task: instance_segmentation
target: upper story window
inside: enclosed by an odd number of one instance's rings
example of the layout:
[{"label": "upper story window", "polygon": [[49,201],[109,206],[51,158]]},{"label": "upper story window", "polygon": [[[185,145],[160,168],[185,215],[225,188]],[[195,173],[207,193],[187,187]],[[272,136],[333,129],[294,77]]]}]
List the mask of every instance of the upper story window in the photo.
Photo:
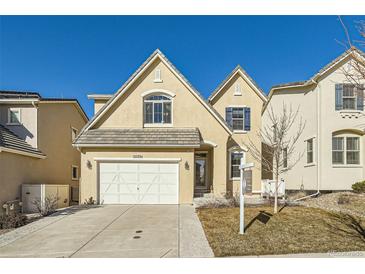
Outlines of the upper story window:
[{"label": "upper story window", "polygon": [[250,131],[251,116],[251,112],[249,107],[227,107],[226,110],[226,122],[231,126],[234,131]]},{"label": "upper story window", "polygon": [[336,84],[335,87],[335,109],[338,110],[358,110],[363,111],[364,109],[364,89],[362,84],[360,88],[352,84]]},{"label": "upper story window", "polygon": [[18,108],[9,108],[8,111],[8,124],[11,125],[17,125],[21,124],[21,110]]},{"label": "upper story window", "polygon": [[172,122],[172,102],[171,98],[168,97],[163,95],[153,95],[146,97],[144,100],[144,124],[171,124]]},{"label": "upper story window", "polygon": [[342,165],[346,164],[347,165],[360,165],[360,137],[348,136],[333,136],[332,139],[332,164]]}]

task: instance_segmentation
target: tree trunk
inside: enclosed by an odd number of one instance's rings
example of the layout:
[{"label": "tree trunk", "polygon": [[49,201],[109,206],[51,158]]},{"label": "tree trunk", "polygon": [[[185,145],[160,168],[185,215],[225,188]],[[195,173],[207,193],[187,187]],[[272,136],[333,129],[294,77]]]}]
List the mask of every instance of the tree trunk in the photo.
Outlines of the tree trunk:
[{"label": "tree trunk", "polygon": [[275,185],[274,200],[274,214],[276,214],[278,210],[278,175],[274,176],[276,177],[275,180]]}]

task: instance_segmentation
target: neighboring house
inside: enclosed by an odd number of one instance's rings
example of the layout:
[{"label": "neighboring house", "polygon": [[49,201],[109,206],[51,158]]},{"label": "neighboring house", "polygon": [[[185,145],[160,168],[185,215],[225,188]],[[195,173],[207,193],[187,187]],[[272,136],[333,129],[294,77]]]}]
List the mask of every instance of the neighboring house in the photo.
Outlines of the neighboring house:
[{"label": "neighboring house", "polygon": [[64,99],[42,98],[38,93],[32,92],[0,91],[0,205],[7,201],[20,199],[22,183],[39,184],[68,184],[74,188],[72,200],[79,201],[76,195],[79,182],[80,152],[72,146],[72,141],[88,120],[86,115],[76,99]]},{"label": "neighboring house", "polygon": [[[194,197],[209,193],[221,196],[232,191],[232,180],[238,177],[239,155],[245,149],[244,142],[247,134],[260,126],[260,115],[265,97],[260,90],[241,68],[237,68],[232,74],[218,89],[210,100],[211,104],[203,99],[199,93],[159,50],[156,50],[125,83],[114,95],[89,95],[95,102],[95,115],[81,131],[74,144],[81,152],[81,180],[80,184],[81,200],[87,199],[91,197],[99,203],[110,204],[169,204],[192,203]],[[260,173],[254,172],[254,190],[258,192],[261,179]],[[225,119],[226,106],[232,115]],[[235,95],[231,92],[238,85]],[[232,132],[232,126],[237,127]]]},{"label": "neighboring house", "polygon": [[[304,130],[299,139],[296,146],[296,153],[304,153],[304,155],[292,170],[288,171],[281,176],[285,181],[287,190],[307,190],[314,191],[319,190],[323,191],[346,190],[351,189],[351,185],[364,179],[364,130],[365,126],[363,89],[351,85],[345,76],[344,71],[351,71],[349,63],[353,55],[363,59],[363,53],[354,47],[341,55],[323,68],[307,81],[291,83],[275,86],[270,90],[268,102],[264,109],[262,121],[264,125],[269,125],[268,111],[271,107],[279,116],[282,111],[283,104],[295,110],[299,107],[299,114],[306,123]],[[299,117],[288,136],[293,136],[298,128]],[[267,173],[263,178],[268,177]]]}]

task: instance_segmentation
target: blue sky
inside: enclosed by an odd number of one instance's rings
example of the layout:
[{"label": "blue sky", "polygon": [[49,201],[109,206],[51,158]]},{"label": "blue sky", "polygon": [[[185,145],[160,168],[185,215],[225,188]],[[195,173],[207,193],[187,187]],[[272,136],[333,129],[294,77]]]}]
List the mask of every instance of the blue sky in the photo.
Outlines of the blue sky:
[{"label": "blue sky", "polygon": [[[105,16],[0,16],[0,89],[38,91],[43,97],[71,97],[79,100],[89,117],[93,114],[92,102],[85,96],[90,93],[114,93],[124,82],[155,49],[159,48],[206,98],[236,65],[240,64],[267,93],[271,86],[280,83],[307,79],[322,67],[343,52],[344,48],[335,40],[345,40],[344,33],[336,16]],[[353,39],[359,38],[354,23],[359,20],[365,20],[365,17],[351,17],[347,16],[342,18],[348,26]]]}]

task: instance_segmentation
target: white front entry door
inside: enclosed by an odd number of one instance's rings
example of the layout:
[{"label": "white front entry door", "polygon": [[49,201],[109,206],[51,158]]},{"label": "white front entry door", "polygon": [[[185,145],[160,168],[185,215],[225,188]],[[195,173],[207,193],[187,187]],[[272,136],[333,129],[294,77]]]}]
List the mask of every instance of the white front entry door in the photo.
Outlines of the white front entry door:
[{"label": "white front entry door", "polygon": [[100,196],[100,203],[107,204],[178,204],[178,189],[179,185],[178,172],[178,163],[100,163],[99,176]]}]

